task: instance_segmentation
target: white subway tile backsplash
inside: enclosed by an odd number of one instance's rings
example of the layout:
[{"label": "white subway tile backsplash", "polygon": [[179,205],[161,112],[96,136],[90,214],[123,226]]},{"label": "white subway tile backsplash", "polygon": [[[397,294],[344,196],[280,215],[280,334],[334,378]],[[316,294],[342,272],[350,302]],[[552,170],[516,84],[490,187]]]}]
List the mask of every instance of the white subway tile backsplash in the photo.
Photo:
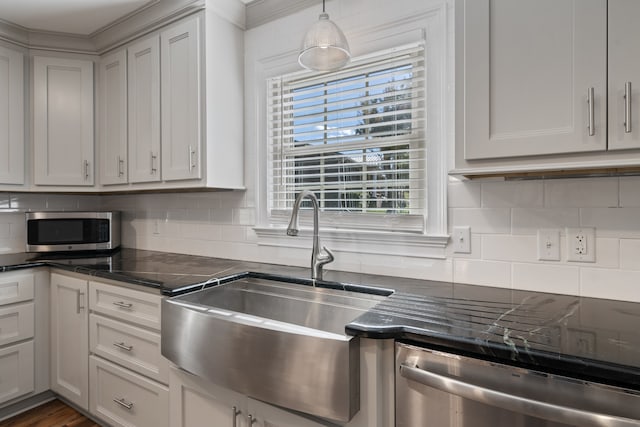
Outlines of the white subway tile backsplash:
[{"label": "white subway tile backsplash", "polygon": [[9,239],[11,236],[11,228],[10,223],[6,222],[0,222],[0,239]]},{"label": "white subway tile backsplash", "polygon": [[481,183],[475,183],[463,182],[455,180],[449,183],[448,188],[448,207],[453,208],[470,208],[481,207]]},{"label": "white subway tile backsplash", "polygon": [[231,225],[233,222],[233,208],[228,208],[223,207],[211,209],[211,220],[213,223],[220,224]]},{"label": "white subway tile backsplash", "polygon": [[509,233],[511,229],[511,214],[510,209],[506,208],[454,208],[449,210],[449,226],[471,226],[471,233],[489,233],[502,234]]},{"label": "white subway tile backsplash", "polygon": [[482,207],[543,207],[543,185],[541,181],[522,181],[520,182],[488,182],[482,184]]},{"label": "white subway tile backsplash", "polygon": [[460,283],[476,284],[496,287],[511,288],[511,263],[507,262],[501,262],[480,260],[460,259],[453,259],[453,281]]},{"label": "white subway tile backsplash", "polygon": [[536,235],[538,229],[552,229],[556,228],[561,229],[570,226],[575,226],[579,225],[580,217],[580,210],[577,208],[555,208],[551,209],[537,208],[514,208],[512,211],[512,233],[517,235],[530,234]]},{"label": "white subway tile backsplash", "polygon": [[623,270],[636,270],[640,271],[640,239],[620,239],[620,263],[619,267]]},{"label": "white subway tile backsplash", "polygon": [[597,179],[581,179],[551,180],[544,182],[544,205],[549,208],[568,207],[618,207],[618,187],[619,183],[618,178],[599,178]]},{"label": "white subway tile backsplash", "polygon": [[619,179],[619,207],[640,207],[640,177],[623,177]]},{"label": "white subway tile backsplash", "polygon": [[612,269],[582,268],[580,274],[580,296],[600,298],[623,300],[627,301],[640,302],[640,271],[616,270]]},{"label": "white subway tile backsplash", "polygon": [[245,226],[230,225],[222,227],[221,239],[225,242],[244,242],[246,238]]},{"label": "white subway tile backsplash", "polygon": [[493,260],[517,262],[530,262],[537,259],[537,236],[524,236],[502,235],[495,235],[489,234],[482,236],[482,258],[488,260]]},{"label": "white subway tile backsplash", "polygon": [[596,252],[595,263],[587,266],[606,268],[620,268],[620,240],[616,238],[600,238],[596,237]]},{"label": "white subway tile backsplash", "polygon": [[562,294],[577,295],[579,292],[579,268],[571,266],[561,265],[514,263],[512,267],[513,288],[518,289]]},{"label": "white subway tile backsplash", "polygon": [[236,225],[255,226],[255,210],[252,208],[237,208],[233,210],[233,223]]},{"label": "white subway tile backsplash", "polygon": [[635,238],[640,238],[640,208],[583,208],[581,211],[581,226],[596,228],[596,237],[602,237]]}]

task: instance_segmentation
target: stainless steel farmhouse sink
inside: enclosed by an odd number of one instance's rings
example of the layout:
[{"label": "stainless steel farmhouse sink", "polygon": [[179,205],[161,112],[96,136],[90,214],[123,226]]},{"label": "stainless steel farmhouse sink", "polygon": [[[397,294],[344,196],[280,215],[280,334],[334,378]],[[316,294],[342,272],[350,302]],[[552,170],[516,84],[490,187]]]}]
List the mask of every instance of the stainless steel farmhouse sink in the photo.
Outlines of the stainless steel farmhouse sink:
[{"label": "stainless steel farmhouse sink", "polygon": [[347,422],[359,409],[359,338],[345,335],[344,326],[382,300],[384,296],[358,292],[330,289],[249,276],[221,285],[164,300],[162,304],[162,354],[181,368],[213,382],[262,401],[336,421]]}]

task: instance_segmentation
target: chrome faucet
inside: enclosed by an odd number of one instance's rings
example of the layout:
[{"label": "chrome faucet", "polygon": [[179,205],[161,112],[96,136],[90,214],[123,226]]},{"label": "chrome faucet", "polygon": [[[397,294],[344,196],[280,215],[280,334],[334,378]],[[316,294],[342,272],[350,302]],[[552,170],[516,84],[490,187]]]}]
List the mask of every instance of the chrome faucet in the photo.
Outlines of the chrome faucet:
[{"label": "chrome faucet", "polygon": [[295,201],[290,222],[287,231],[287,235],[292,236],[297,236],[299,231],[298,228],[298,214],[302,200],[305,198],[309,198],[311,202],[313,210],[313,245],[311,259],[311,278],[314,280],[323,280],[323,266],[333,261],[334,257],[331,251],[320,244],[319,233],[319,206],[318,201],[314,193],[308,190],[303,190],[297,197]]}]

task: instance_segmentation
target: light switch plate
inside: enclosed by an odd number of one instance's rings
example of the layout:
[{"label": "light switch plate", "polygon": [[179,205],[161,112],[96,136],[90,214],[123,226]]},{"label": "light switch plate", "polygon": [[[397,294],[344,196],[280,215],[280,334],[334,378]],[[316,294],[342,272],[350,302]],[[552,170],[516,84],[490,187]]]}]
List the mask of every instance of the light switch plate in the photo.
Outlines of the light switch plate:
[{"label": "light switch plate", "polygon": [[470,226],[458,226],[453,228],[453,234],[452,238],[453,242],[454,253],[471,253],[471,241]]},{"label": "light switch plate", "polygon": [[537,246],[538,260],[555,261],[560,261],[560,230],[556,229],[541,229],[537,231]]}]

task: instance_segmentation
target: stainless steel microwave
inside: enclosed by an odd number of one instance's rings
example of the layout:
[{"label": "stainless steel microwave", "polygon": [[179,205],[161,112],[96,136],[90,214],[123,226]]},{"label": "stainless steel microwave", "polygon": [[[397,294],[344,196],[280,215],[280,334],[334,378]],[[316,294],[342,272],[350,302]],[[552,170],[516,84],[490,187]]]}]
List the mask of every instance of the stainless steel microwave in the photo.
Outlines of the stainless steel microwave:
[{"label": "stainless steel microwave", "polygon": [[106,251],[115,249],[120,246],[120,212],[116,211],[106,212],[26,212],[26,235],[27,239],[26,252],[95,251]]}]

